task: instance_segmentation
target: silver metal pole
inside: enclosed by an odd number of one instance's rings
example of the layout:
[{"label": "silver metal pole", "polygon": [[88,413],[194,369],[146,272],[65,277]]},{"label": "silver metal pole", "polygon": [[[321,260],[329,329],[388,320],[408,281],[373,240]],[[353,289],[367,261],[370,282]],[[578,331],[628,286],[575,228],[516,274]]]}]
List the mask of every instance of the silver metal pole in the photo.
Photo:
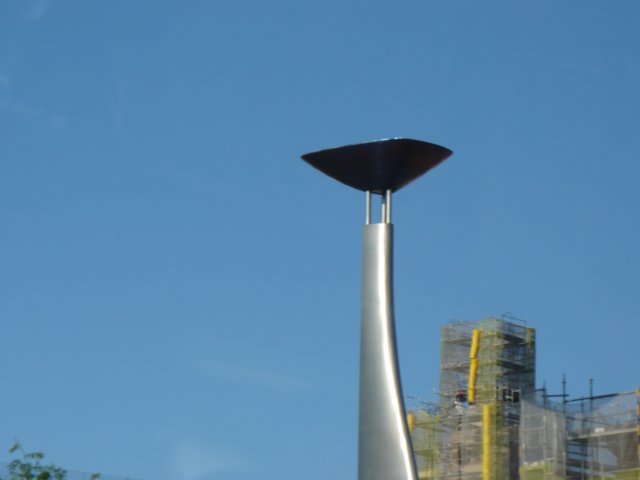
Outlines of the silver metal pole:
[{"label": "silver metal pole", "polygon": [[385,194],[386,204],[386,216],[385,223],[391,223],[391,211],[392,207],[391,202],[391,190],[386,190]]},{"label": "silver metal pole", "polygon": [[[358,480],[418,480],[403,402],[398,365],[393,311],[391,193],[398,190],[439,164],[452,154],[450,150],[438,145],[412,139],[392,138],[384,140],[327,149],[306,154],[301,157],[318,170],[347,185],[366,192],[366,217],[363,232],[362,294],[360,374]],[[371,191],[382,196],[382,212],[381,223],[371,224]]]},{"label": "silver metal pole", "polygon": [[381,197],[381,223],[387,223],[386,220],[387,216],[386,211],[387,211],[386,204],[387,199],[386,194],[382,194]]},{"label": "silver metal pole", "polygon": [[358,480],[417,480],[417,474],[403,401],[397,356],[393,307],[392,274],[392,253],[393,225],[388,223],[364,225],[363,230],[362,292],[359,413]]}]

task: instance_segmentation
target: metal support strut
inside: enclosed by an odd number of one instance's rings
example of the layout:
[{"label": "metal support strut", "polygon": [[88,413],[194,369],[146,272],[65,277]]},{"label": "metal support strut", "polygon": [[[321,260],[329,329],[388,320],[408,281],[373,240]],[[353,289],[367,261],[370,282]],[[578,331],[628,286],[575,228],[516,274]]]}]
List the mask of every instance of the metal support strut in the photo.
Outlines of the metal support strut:
[{"label": "metal support strut", "polygon": [[[392,212],[392,204],[391,200],[392,192],[391,190],[387,190],[382,194],[380,194],[381,198],[381,223],[386,224],[392,224],[391,210]],[[372,191],[366,191],[365,194],[366,205],[365,210],[365,225],[371,225],[371,199]]]}]

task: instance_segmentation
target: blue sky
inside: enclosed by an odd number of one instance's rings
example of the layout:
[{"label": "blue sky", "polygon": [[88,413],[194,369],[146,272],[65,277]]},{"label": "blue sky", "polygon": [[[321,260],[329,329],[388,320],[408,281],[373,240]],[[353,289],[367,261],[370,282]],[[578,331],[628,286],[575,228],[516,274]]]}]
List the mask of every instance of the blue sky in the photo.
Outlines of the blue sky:
[{"label": "blue sky", "polygon": [[452,148],[455,156],[393,198],[396,233],[396,312],[402,376],[406,395],[430,399],[438,382],[438,326],[452,318],[471,320],[508,312],[538,328],[538,380],[558,389],[564,371],[574,397],[587,392],[588,378],[594,377],[596,393],[633,389],[640,383],[634,369],[640,330],[638,192],[640,145],[640,4],[632,0],[442,1],[108,1],[7,0],[0,3],[0,293],[2,392],[0,399],[0,450],[8,449],[14,437],[67,468],[162,480],[355,478],[360,242],[364,195],[326,178],[298,159],[303,152],[397,135],[427,140]]}]

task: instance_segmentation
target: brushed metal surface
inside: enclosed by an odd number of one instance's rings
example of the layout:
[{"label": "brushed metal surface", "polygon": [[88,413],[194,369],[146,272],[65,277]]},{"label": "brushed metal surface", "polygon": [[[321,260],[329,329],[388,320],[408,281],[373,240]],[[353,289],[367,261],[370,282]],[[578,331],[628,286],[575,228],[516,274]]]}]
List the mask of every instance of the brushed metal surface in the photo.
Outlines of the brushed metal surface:
[{"label": "brushed metal surface", "polygon": [[360,367],[358,474],[358,480],[418,480],[403,401],[397,358],[393,306],[392,261],[393,225],[389,223],[363,225],[361,342]]}]

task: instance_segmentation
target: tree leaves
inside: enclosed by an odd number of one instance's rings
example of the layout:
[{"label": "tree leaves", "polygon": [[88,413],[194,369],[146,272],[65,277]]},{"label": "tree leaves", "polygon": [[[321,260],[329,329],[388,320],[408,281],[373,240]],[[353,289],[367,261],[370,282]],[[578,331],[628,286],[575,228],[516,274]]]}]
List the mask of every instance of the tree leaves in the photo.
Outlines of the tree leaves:
[{"label": "tree leaves", "polygon": [[41,461],[46,456],[41,452],[32,452],[26,453],[23,449],[20,443],[16,440],[8,452],[12,454],[17,452],[21,453],[21,458],[14,459],[7,465],[8,475],[6,479],[0,478],[0,480],[64,480],[67,472],[63,469],[52,464],[42,464]]},{"label": "tree leaves", "polygon": [[12,446],[9,450],[9,453],[13,453],[18,450],[22,450],[22,447],[18,440],[14,440],[14,444]]},{"label": "tree leaves", "polygon": [[[44,464],[41,462],[45,456],[42,452],[32,452],[26,453],[18,440],[15,440],[9,451],[10,454],[20,454],[22,458],[16,458],[7,465],[8,477],[0,477],[0,480],[65,480],[67,476],[67,471],[52,464]],[[100,473],[92,473],[89,480],[99,480],[102,478]]]}]

